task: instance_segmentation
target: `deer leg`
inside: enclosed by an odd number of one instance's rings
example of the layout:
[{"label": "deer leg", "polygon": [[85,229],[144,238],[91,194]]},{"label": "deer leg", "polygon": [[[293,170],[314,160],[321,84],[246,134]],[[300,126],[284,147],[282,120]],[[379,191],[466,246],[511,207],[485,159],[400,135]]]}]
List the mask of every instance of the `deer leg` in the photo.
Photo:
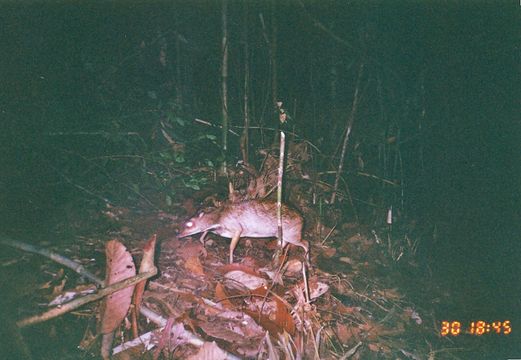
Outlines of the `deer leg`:
[{"label": "deer leg", "polygon": [[239,241],[241,233],[241,231],[236,231],[238,232],[235,232],[232,238],[232,240],[230,244],[229,253],[229,259],[231,265],[233,262],[233,253]]},{"label": "deer leg", "polygon": [[203,245],[204,247],[205,243],[205,238],[208,232],[209,231],[204,231],[206,232],[203,232],[199,240]]}]

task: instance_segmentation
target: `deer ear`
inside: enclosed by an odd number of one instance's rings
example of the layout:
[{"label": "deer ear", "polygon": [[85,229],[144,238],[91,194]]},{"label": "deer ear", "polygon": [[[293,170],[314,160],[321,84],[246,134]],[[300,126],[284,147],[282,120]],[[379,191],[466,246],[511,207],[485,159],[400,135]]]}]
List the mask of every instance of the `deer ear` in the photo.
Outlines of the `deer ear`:
[{"label": "deer ear", "polygon": [[204,212],[200,212],[198,216],[198,218],[200,218],[204,216],[206,214]]}]

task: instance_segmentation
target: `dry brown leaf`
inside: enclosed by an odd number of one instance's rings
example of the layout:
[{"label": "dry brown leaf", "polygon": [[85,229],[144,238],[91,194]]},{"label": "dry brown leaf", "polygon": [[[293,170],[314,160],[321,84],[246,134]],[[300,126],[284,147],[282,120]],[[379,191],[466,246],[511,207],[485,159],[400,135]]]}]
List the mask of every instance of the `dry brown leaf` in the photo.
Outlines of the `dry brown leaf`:
[{"label": "dry brown leaf", "polygon": [[66,278],[63,278],[60,283],[54,286],[52,291],[52,295],[50,295],[54,297],[57,296],[62,293],[63,290],[65,286],[66,282]]},{"label": "dry brown leaf", "polygon": [[184,265],[186,270],[196,275],[204,276],[204,270],[198,256],[192,256],[186,260]]},{"label": "dry brown leaf", "polygon": [[268,288],[264,286],[262,286],[256,289],[253,289],[250,293],[258,297],[265,297],[268,292]]},{"label": "dry brown leaf", "polygon": [[337,323],[336,330],[336,334],[340,342],[344,344],[347,344],[349,340],[353,337],[353,332],[349,329],[347,325],[342,323]]},{"label": "dry brown leaf", "polygon": [[[325,283],[318,281],[318,278],[316,276],[309,278],[308,283],[309,293],[311,300],[318,298],[329,290],[329,286]],[[292,290],[293,293],[298,300],[300,294],[304,292],[304,282],[302,281],[294,286]]]},{"label": "dry brown leaf", "polygon": [[[136,271],[134,263],[130,254],[122,243],[116,240],[111,240],[106,245],[106,258],[107,264],[105,285],[110,285],[136,275]],[[106,334],[115,330],[124,318],[130,306],[134,286],[130,286],[106,297],[101,310],[101,333]]]},{"label": "dry brown leaf", "polygon": [[215,293],[215,297],[225,308],[234,309],[235,307],[228,299],[228,295],[227,295],[223,286],[220,282],[216,284]]},{"label": "dry brown leaf", "polygon": [[[130,306],[132,296],[135,286],[133,285],[115,292],[105,298],[102,304],[100,317],[101,321],[100,332],[102,333],[101,352],[102,359],[110,359],[110,351],[114,336],[114,330],[119,326],[126,315]],[[135,276],[136,272],[135,266],[132,257],[123,244],[116,240],[111,240],[106,245],[106,275],[105,284],[110,285],[126,279]]]},{"label": "dry brown leaf", "polygon": [[302,263],[300,260],[296,259],[292,259],[288,260],[284,268],[285,270],[285,275],[290,276],[294,276],[300,274],[302,271]]},{"label": "dry brown leaf", "polygon": [[335,303],[336,309],[334,310],[340,314],[344,315],[348,314],[359,313],[360,311],[360,307],[347,306],[341,303],[337,303],[336,305]]},{"label": "dry brown leaf", "polygon": [[258,352],[258,348],[265,334],[264,330],[254,321],[252,317],[242,312],[232,311],[224,311],[208,318],[207,321],[201,321],[197,324],[205,334],[214,338],[222,340],[232,344],[237,352],[249,358],[254,357]]},{"label": "dry brown leaf", "polygon": [[378,352],[379,350],[379,345],[374,343],[370,343],[367,345],[370,350],[374,352]]},{"label": "dry brown leaf", "polygon": [[356,234],[347,239],[346,243],[352,243],[361,242],[365,239],[360,234]]},{"label": "dry brown leaf", "polygon": [[[143,249],[143,257],[141,261],[140,266],[139,273],[151,271],[155,268],[154,260],[155,248],[157,237],[154,233],[150,238],[145,245]],[[144,280],[137,284],[134,294],[134,306],[138,312],[147,280]]]},{"label": "dry brown leaf", "polygon": [[321,254],[326,258],[330,258],[334,257],[337,251],[337,249],[332,247],[326,247],[321,249]]},{"label": "dry brown leaf", "polygon": [[259,316],[259,315],[258,311],[252,311],[245,309],[244,312],[250,316],[256,319],[256,320],[264,330],[267,330],[271,336],[277,337],[277,335],[283,332],[283,330],[281,326],[274,321],[270,320],[269,317],[263,314]]},{"label": "dry brown leaf", "polygon": [[391,354],[391,348],[388,346],[384,344],[381,344],[380,348],[381,349],[379,350],[385,354]]},{"label": "dry brown leaf", "polygon": [[187,260],[193,257],[198,257],[203,253],[204,249],[203,245],[198,241],[185,241],[181,243],[180,243],[176,250],[177,250],[177,254],[183,259],[186,261]]},{"label": "dry brown leaf", "polygon": [[78,348],[85,351],[92,347],[97,338],[96,336],[88,326],[78,346]]},{"label": "dry brown leaf", "polygon": [[388,300],[399,300],[403,298],[403,295],[399,293],[397,289],[395,288],[391,289],[389,289],[377,290],[377,293],[381,296]]},{"label": "dry brown leaf", "polygon": [[[155,248],[157,237],[154,233],[146,243],[143,249],[143,255],[140,266],[140,273],[151,271],[155,268],[154,262]],[[147,280],[144,280],[135,285],[135,290],[133,296],[133,302],[134,306],[133,311],[132,322],[133,336],[136,337],[138,336],[138,325],[137,321],[140,307]]]},{"label": "dry brown leaf", "polygon": [[400,316],[401,319],[407,322],[412,319],[417,323],[415,324],[421,325],[423,322],[423,320],[418,312],[413,309],[409,307],[406,307]]},{"label": "dry brown leaf", "polygon": [[188,357],[188,360],[227,360],[227,353],[220,349],[215,342],[205,342],[199,350],[197,354]]},{"label": "dry brown leaf", "polygon": [[264,278],[240,271],[236,270],[237,271],[232,271],[228,272],[224,275],[225,279],[229,280],[225,284],[230,288],[241,290],[245,287],[249,290],[254,290],[260,287],[267,286],[267,282]]},{"label": "dry brown leaf", "polygon": [[396,324],[391,328],[382,328],[379,333],[378,335],[381,336],[395,336],[403,334],[405,331],[405,327],[403,323],[400,322]]},{"label": "dry brown leaf", "polygon": [[250,256],[246,256],[242,259],[241,264],[252,269],[256,269],[259,267],[258,262],[256,259]]},{"label": "dry brown leaf", "polygon": [[275,321],[277,325],[291,335],[295,334],[295,324],[292,317],[284,303],[278,299],[274,298],[277,306],[275,307],[277,308],[276,312]]},{"label": "dry brown leaf", "polygon": [[41,289],[48,289],[52,287],[53,281],[51,280],[49,281],[44,283],[38,288]]},{"label": "dry brown leaf", "polygon": [[375,322],[366,319],[366,323],[360,326],[361,329],[367,332],[367,339],[371,340],[375,340],[379,337],[386,336],[394,336],[402,334],[405,330],[403,323],[398,323],[394,325],[391,329],[384,326]]},{"label": "dry brown leaf", "polygon": [[261,276],[259,272],[255,270],[255,268],[244,263],[244,262],[242,263],[236,263],[223,265],[219,267],[219,271],[224,274],[233,271],[241,271],[245,273],[260,277]]},{"label": "dry brown leaf", "polygon": [[371,351],[385,354],[389,354],[391,353],[391,349],[387,346],[383,344],[379,343],[369,343],[368,346]]},{"label": "dry brown leaf", "polygon": [[338,259],[338,260],[343,263],[350,264],[348,265],[353,265],[354,263],[354,261],[349,257],[343,256]]}]

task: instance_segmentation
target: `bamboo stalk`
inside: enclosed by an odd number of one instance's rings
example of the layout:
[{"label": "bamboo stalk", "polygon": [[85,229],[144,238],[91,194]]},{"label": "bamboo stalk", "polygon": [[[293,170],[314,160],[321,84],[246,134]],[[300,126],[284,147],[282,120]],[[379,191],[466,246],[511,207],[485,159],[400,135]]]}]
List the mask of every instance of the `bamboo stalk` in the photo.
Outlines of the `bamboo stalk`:
[{"label": "bamboo stalk", "polygon": [[356,83],[355,88],[355,92],[353,96],[352,108],[349,116],[347,120],[346,129],[344,133],[344,136],[341,154],[337,171],[335,179],[333,191],[330,202],[332,204],[334,204],[336,199],[336,195],[338,188],[340,178],[343,171],[344,162],[349,138],[351,132],[358,106],[359,100],[359,93],[360,83],[363,72],[364,67],[364,63],[361,63],[359,69]]},{"label": "bamboo stalk", "polygon": [[222,149],[224,157],[222,167],[222,173],[226,175],[227,169],[227,163],[226,161],[228,145],[228,129],[229,125],[228,108],[228,90],[227,86],[228,74],[228,30],[227,7],[227,0],[222,0],[222,42],[221,46],[222,54],[221,80],[222,92]]}]

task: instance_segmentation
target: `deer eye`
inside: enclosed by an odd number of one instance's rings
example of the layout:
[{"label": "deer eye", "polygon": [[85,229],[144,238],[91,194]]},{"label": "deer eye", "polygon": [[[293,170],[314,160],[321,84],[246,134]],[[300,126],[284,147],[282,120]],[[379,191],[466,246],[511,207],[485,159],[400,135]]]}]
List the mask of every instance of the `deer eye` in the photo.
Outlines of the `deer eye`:
[{"label": "deer eye", "polygon": [[190,228],[194,226],[194,223],[191,221],[188,222],[184,225],[188,228]]}]

